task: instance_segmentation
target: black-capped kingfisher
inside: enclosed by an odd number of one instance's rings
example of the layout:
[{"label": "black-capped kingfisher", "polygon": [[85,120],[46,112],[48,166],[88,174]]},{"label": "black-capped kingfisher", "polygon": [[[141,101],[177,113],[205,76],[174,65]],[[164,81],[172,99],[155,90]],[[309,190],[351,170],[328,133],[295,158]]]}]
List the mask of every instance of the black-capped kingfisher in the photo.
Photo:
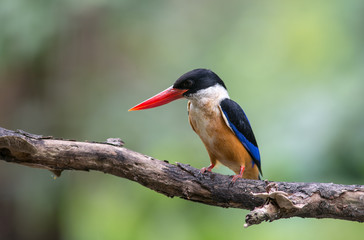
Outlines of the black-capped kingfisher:
[{"label": "black-capped kingfisher", "polygon": [[259,149],[249,121],[242,108],[229,97],[226,86],[219,76],[210,70],[206,69],[196,69],[181,75],[172,86],[143,102],[128,110],[132,111],[153,108],[166,104],[177,99],[184,98],[188,99],[188,114],[189,122],[192,128],[199,136],[204,144],[209,155],[211,164],[207,167],[200,170],[202,174],[213,169],[217,163],[221,163],[229,168],[237,174],[233,176],[232,184],[239,178],[258,179],[261,172],[261,161]]}]

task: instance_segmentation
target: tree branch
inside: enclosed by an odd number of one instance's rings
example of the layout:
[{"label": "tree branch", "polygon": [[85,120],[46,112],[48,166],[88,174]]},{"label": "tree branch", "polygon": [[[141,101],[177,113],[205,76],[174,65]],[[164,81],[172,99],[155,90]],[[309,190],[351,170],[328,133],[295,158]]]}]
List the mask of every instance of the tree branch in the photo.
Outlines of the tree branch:
[{"label": "tree branch", "polygon": [[65,170],[99,171],[135,181],[146,187],[170,197],[176,196],[188,200],[215,206],[239,208],[252,210],[246,217],[245,227],[265,221],[271,221],[283,218],[297,217],[310,218],[331,218],[362,222],[364,221],[364,185],[342,185],[330,183],[317,183],[273,182],[243,179],[239,179],[233,186],[228,186],[231,180],[230,176],[213,173],[199,175],[199,170],[188,165],[179,163],[175,165],[133,151],[123,147],[123,142],[119,139],[110,139],[106,142],[81,142],[31,134],[20,130],[12,131],[0,127],[0,160],[38,168],[48,169],[58,176]]}]

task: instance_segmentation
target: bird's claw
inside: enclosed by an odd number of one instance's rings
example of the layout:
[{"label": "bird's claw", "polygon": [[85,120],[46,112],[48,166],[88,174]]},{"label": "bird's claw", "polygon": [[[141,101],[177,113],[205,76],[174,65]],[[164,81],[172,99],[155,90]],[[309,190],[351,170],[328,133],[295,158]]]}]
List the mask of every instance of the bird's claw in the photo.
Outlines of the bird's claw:
[{"label": "bird's claw", "polygon": [[236,182],[237,178],[238,179],[243,177],[239,174],[238,175],[234,175],[230,183],[229,182],[229,187],[233,187],[235,182]]},{"label": "bird's claw", "polygon": [[232,187],[236,181],[237,179],[242,178],[243,178],[243,174],[245,169],[245,166],[241,166],[240,169],[240,173],[236,175],[234,175],[229,185],[229,187]]},{"label": "bird's claw", "polygon": [[199,172],[197,176],[200,181],[203,177],[203,174],[206,172],[207,168],[203,167],[205,168],[202,168]]},{"label": "bird's claw", "polygon": [[207,171],[211,172],[212,171],[207,168],[207,167],[203,167],[199,172],[201,174],[203,174]]},{"label": "bird's claw", "polygon": [[200,170],[198,174],[198,178],[201,180],[203,176],[204,173],[207,172],[211,172],[212,168],[215,166],[213,165],[208,166],[210,167],[204,167]]}]

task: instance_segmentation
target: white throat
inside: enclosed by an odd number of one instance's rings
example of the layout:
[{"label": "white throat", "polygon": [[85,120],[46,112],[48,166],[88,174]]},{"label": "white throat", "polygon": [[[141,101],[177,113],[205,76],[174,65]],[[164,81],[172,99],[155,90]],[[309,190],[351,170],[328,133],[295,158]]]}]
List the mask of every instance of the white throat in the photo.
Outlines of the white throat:
[{"label": "white throat", "polygon": [[215,103],[217,105],[224,99],[229,97],[227,90],[225,88],[218,84],[215,85],[205,89],[200,90],[193,94],[187,97],[186,98],[191,101],[193,105],[198,106]]}]

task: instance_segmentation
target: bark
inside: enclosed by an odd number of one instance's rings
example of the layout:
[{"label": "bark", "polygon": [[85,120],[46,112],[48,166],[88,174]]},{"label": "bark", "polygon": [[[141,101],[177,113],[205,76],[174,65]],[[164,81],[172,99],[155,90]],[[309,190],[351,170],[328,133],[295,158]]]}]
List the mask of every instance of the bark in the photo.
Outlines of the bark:
[{"label": "bark", "polygon": [[124,143],[119,139],[109,139],[105,142],[82,142],[71,140],[58,139],[51,137],[32,134],[20,130],[12,131],[0,127],[0,160],[50,170],[58,176],[65,170],[99,171],[135,181],[146,187],[170,197],[179,197],[184,199],[214,206],[239,208],[251,210],[246,217],[245,227],[265,221],[272,221],[283,218],[297,217],[310,218],[331,218],[362,222],[364,221],[364,185],[344,185],[329,183],[276,182],[256,180],[239,179],[234,185],[230,185],[231,176],[212,173],[200,174],[198,169],[182,163],[171,164],[166,161],[161,161],[123,147]]}]

